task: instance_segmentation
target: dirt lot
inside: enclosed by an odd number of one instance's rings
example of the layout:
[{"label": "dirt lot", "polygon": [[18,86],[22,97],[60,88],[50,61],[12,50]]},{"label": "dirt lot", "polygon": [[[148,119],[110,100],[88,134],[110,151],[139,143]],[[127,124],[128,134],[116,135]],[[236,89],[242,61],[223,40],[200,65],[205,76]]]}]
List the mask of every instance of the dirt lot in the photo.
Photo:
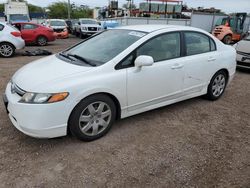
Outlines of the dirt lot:
[{"label": "dirt lot", "polygon": [[[245,187],[250,187],[250,72],[238,71],[234,80],[220,100],[215,102],[211,102],[200,98],[193,99],[118,121],[108,135],[96,141],[89,143],[81,142],[70,136],[55,139],[45,140],[34,139],[24,135],[14,128],[6,115],[3,103],[0,103],[0,187],[71,187],[115,187]],[[0,93],[3,93],[6,85],[15,71],[19,68],[31,61],[42,57],[24,57],[19,53],[12,59],[0,59]],[[72,38],[64,40],[58,40],[45,48],[57,52],[68,46],[75,44],[79,39]],[[35,47],[27,47],[31,49]]]}]

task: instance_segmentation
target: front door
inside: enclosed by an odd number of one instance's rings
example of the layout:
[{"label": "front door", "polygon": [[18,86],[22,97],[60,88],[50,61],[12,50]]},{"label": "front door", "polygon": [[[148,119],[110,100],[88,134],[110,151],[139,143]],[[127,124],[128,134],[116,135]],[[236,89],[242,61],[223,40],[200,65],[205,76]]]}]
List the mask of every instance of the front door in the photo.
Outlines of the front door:
[{"label": "front door", "polygon": [[[141,55],[145,55],[152,56],[155,62],[152,66],[139,68],[134,66],[127,68],[127,95],[128,111],[132,111],[143,108],[176,98],[180,96],[182,92],[183,76],[183,67],[184,63],[180,57],[181,55],[181,40],[180,33],[176,32],[174,33],[170,33],[162,34],[150,40],[136,50],[134,54],[137,57]],[[134,59],[132,56],[127,58]]]}]

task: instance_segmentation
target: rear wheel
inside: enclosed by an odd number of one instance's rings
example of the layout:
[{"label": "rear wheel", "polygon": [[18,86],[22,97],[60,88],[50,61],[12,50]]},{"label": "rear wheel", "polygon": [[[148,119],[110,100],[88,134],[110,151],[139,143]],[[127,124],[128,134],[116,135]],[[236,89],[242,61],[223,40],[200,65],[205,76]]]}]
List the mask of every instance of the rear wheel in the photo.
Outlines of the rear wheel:
[{"label": "rear wheel", "polygon": [[47,45],[48,38],[47,40],[47,38],[43,36],[39,36],[37,39],[37,43],[39,46],[43,46]]},{"label": "rear wheel", "polygon": [[85,141],[91,141],[99,138],[105,135],[110,129],[112,125],[115,120],[116,114],[116,108],[114,103],[111,98],[107,96],[102,94],[97,94],[99,95],[94,95],[86,98],[79,103],[75,108],[72,113],[69,120],[69,128],[72,134],[78,138],[79,139]]},{"label": "rear wheel", "polygon": [[1,43],[0,46],[0,56],[7,58],[11,57],[13,56],[15,52],[15,48],[12,44],[8,43]]},{"label": "rear wheel", "polygon": [[210,100],[216,100],[220,98],[223,94],[225,90],[227,83],[227,75],[225,71],[220,71],[216,73],[211,80],[209,85],[206,97]]},{"label": "rear wheel", "polygon": [[232,36],[231,35],[227,35],[223,38],[223,42],[226,44],[231,44],[232,40]]}]

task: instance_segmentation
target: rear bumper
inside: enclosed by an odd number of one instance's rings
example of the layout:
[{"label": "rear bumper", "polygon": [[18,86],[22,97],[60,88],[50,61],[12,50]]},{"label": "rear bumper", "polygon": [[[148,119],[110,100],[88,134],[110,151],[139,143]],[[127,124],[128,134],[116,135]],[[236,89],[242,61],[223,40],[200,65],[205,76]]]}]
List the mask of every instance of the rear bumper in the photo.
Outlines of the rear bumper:
[{"label": "rear bumper", "polygon": [[15,47],[17,49],[23,49],[25,46],[25,42],[22,38],[16,37],[16,39],[11,42]]}]

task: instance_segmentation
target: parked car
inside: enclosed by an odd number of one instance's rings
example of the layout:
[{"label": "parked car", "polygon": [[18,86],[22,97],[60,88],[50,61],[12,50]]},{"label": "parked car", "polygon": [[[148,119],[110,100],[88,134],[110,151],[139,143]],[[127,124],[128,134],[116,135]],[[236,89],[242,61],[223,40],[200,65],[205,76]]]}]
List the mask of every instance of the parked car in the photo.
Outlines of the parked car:
[{"label": "parked car", "polygon": [[235,44],[234,46],[237,52],[237,56],[236,58],[237,62],[237,66],[242,68],[246,68],[250,69],[250,35],[249,35],[242,40]]},{"label": "parked car", "polygon": [[71,20],[72,26],[71,25],[72,29],[72,34],[75,35],[78,33],[76,32],[77,30],[79,20],[75,19],[77,20]]},{"label": "parked car", "polygon": [[57,39],[58,38],[64,39],[69,37],[69,33],[67,28],[67,24],[66,24],[65,20],[61,19],[49,19],[51,20],[46,20],[45,26],[46,25],[48,27],[52,28],[54,31],[54,33]]},{"label": "parked car", "polygon": [[14,27],[8,24],[1,22],[0,23],[0,56],[8,58],[8,57],[12,57],[15,53],[16,48],[17,49],[21,49],[25,47],[25,43],[23,39],[21,37],[21,33]]},{"label": "parked car", "polygon": [[105,31],[86,40],[58,54],[41,59],[25,66],[15,73],[8,85],[5,92],[4,99],[10,119],[16,128],[28,135],[41,138],[49,138],[67,135],[69,131],[79,139],[89,141],[99,138],[107,133],[116,119],[123,118],[191,98],[204,95],[211,100],[219,99],[234,76],[236,67],[236,50],[231,46],[225,45],[212,35],[197,28],[166,25],[139,25],[135,26],[127,26]]},{"label": "parked car", "polygon": [[96,21],[98,20],[92,19],[79,19],[78,26],[76,28],[76,35],[79,36],[81,37],[79,38],[84,38],[84,37],[92,35],[97,33],[101,31],[102,29],[101,25]]},{"label": "parked car", "polygon": [[28,22],[20,22],[13,25],[20,30],[22,38],[24,39],[26,44],[32,43],[41,46],[45,46],[49,42],[55,41],[56,37],[55,37],[53,29],[37,24]]}]

